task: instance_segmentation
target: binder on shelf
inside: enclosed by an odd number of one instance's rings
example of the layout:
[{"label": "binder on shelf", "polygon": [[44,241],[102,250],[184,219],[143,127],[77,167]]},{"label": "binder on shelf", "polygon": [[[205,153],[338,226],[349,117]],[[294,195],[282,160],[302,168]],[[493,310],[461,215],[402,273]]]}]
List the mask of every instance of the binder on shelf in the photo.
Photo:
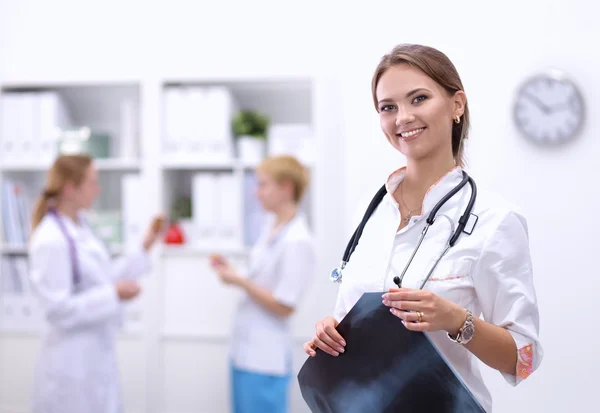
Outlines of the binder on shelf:
[{"label": "binder on shelf", "polygon": [[2,129],[0,130],[2,142],[1,149],[3,166],[19,166],[33,159],[42,164],[50,164],[57,155],[56,143],[62,129],[69,127],[71,123],[70,116],[65,105],[58,92],[9,92],[2,95]]},{"label": "binder on shelf", "polygon": [[240,192],[240,187],[237,176],[232,173],[219,173],[217,176],[217,183],[215,197],[217,201],[216,211],[217,213],[217,243],[219,247],[238,247],[243,244],[242,237],[242,212],[241,208],[242,202],[242,198]]},{"label": "binder on shelf", "polygon": [[236,109],[236,105],[231,92],[228,88],[217,86],[189,86],[185,87],[168,87],[165,91],[165,109],[164,114],[166,126],[164,131],[163,146],[166,157],[169,163],[205,163],[210,164],[230,162],[233,156],[233,138],[231,130],[231,120]]},{"label": "binder on shelf", "polygon": [[17,155],[18,155],[19,130],[17,121],[19,118],[19,104],[18,95],[10,93],[2,96],[2,104],[1,108],[2,112],[1,132],[2,146],[2,160],[4,164],[12,159],[18,159]]},{"label": "binder on shelf", "polygon": [[188,234],[189,237],[196,246],[214,246],[217,239],[217,219],[218,215],[217,211],[218,201],[218,186],[217,175],[213,173],[205,173],[201,172],[195,174],[192,178],[192,206],[193,234]]},{"label": "binder on shelf", "polygon": [[256,173],[252,172],[245,172],[243,180],[243,206],[244,210],[243,215],[243,241],[245,246],[250,247],[256,243],[259,237],[267,214],[262,207],[255,194],[257,183]]},{"label": "binder on shelf", "polygon": [[140,212],[144,210],[145,190],[141,176],[138,174],[128,174],[121,177],[122,223],[122,241],[126,251],[133,251],[141,244],[145,229],[146,219]]},{"label": "binder on shelf", "polygon": [[137,112],[135,104],[132,100],[123,100],[120,104],[119,109],[120,123],[120,131],[119,135],[120,143],[120,159],[137,159],[138,155],[137,129],[136,126]]},{"label": "binder on shelf", "polygon": [[381,293],[365,293],[336,328],[347,343],[345,352],[334,358],[318,349],[316,356],[308,359],[297,374],[302,395],[312,413],[346,413],[361,412],[382,413],[402,412],[421,413],[485,413],[482,407],[425,333],[411,331],[404,327],[400,319],[391,314],[388,307],[382,304]]},{"label": "binder on shelf", "polygon": [[6,179],[2,182],[2,220],[4,241],[11,246],[20,246],[25,245],[28,239],[30,231],[30,220],[29,216],[31,209],[31,203],[24,193],[22,184]]},{"label": "binder on shelf", "polygon": [[1,266],[0,279],[0,328],[2,331],[21,332],[34,332],[39,331],[43,324],[43,316],[38,301],[32,294],[28,272],[28,262],[27,257],[18,256],[3,257]]}]

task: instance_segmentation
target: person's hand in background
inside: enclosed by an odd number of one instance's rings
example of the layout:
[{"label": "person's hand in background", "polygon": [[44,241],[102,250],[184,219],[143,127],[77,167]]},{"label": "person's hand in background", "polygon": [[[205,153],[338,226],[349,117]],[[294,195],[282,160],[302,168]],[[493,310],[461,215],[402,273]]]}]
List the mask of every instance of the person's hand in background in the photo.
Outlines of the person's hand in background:
[{"label": "person's hand in background", "polygon": [[115,288],[118,296],[120,300],[125,301],[130,300],[136,297],[140,293],[141,289],[139,283],[133,280],[120,280],[115,284]]},{"label": "person's hand in background", "polygon": [[230,265],[224,257],[218,254],[211,254],[210,260],[212,268],[216,271],[220,278],[223,283],[236,285],[239,284],[242,279],[242,277],[235,268]]},{"label": "person's hand in background", "polygon": [[160,214],[154,217],[146,233],[143,244],[143,248],[147,251],[150,249],[161,236],[165,228],[166,221],[166,217],[164,214]]}]

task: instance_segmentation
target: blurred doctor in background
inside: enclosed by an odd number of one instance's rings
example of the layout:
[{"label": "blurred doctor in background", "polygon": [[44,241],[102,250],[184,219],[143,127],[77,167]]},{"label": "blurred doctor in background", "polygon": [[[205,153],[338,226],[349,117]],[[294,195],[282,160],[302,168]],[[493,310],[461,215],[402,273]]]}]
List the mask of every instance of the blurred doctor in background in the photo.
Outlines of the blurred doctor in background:
[{"label": "blurred doctor in background", "polygon": [[33,232],[29,243],[30,275],[34,293],[38,298],[48,323],[43,339],[34,382],[33,413],[113,413],[122,412],[115,344],[115,338],[120,322],[124,303],[139,295],[140,287],[135,279],[150,269],[149,250],[159,237],[163,224],[163,217],[155,218],[138,252],[113,261],[102,241],[96,237],[83,220],[82,211],[91,207],[99,192],[98,175],[91,158],[84,155],[63,155],[57,159],[49,172],[45,189],[38,199],[33,212],[32,221]]},{"label": "blurred doctor in background", "polygon": [[240,288],[246,293],[237,310],[232,340],[232,401],[235,413],[283,413],[287,411],[288,399],[288,388],[291,371],[291,335],[289,318],[313,278],[316,262],[313,240],[305,218],[299,211],[298,205],[308,185],[308,173],[301,163],[291,156],[278,156],[264,160],[257,169],[258,186],[257,195],[262,207],[273,216],[266,224],[251,254],[248,274],[242,275],[221,256],[212,256],[212,265],[223,282]]}]

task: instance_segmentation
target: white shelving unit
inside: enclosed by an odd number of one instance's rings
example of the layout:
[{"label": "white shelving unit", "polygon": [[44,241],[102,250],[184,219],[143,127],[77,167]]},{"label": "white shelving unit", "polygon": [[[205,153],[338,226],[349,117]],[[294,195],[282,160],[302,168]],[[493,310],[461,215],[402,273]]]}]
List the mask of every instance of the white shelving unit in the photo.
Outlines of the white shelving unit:
[{"label": "white shelving unit", "polygon": [[[235,177],[235,191],[240,195],[239,222],[244,220],[244,177],[254,173],[256,162],[246,162],[238,158],[233,144],[231,158],[202,157],[181,159],[168,155],[165,150],[167,91],[175,87],[218,88],[229,90],[237,108],[252,108],[268,114],[273,123],[309,124],[312,131],[313,157],[305,163],[311,170],[311,187],[302,208],[308,215],[320,252],[334,239],[340,218],[332,206],[341,196],[341,187],[338,183],[338,121],[329,108],[338,103],[332,87],[334,83],[315,76],[231,78],[201,77],[196,78],[171,76],[115,83],[92,79],[75,84],[14,81],[0,85],[1,94],[37,91],[56,91],[68,104],[78,122],[106,128],[117,137],[112,144],[112,156],[107,159],[96,159],[95,164],[100,172],[103,194],[99,202],[100,208],[119,209],[123,200],[118,187],[122,175],[133,174],[140,176],[144,191],[139,207],[143,222],[148,222],[156,212],[168,212],[176,196],[192,196],[192,178],[199,173],[226,174]],[[208,255],[218,251],[242,269],[246,264],[250,246],[243,242],[236,244],[205,244],[189,242],[183,245],[160,245],[153,250],[153,273],[143,281],[143,295],[135,313],[137,317],[135,334],[122,334],[119,344],[123,382],[127,411],[149,413],[188,411],[227,411],[227,402],[215,393],[213,401],[208,394],[200,400],[190,396],[209,385],[227,389],[227,348],[235,305],[241,293],[220,283],[208,266]],[[24,183],[32,196],[39,193],[49,164],[26,156],[18,162],[6,161],[0,148],[0,181],[15,178]],[[135,104],[135,156],[123,156],[118,139],[121,130],[119,104],[124,99]],[[3,330],[0,324],[0,363],[8,362],[14,368],[19,368],[16,346],[24,340],[21,332]],[[300,343],[320,315],[317,306],[308,304],[300,312],[294,325],[295,342]],[[0,246],[0,260],[27,256],[24,245],[13,245],[2,242]],[[315,302],[330,291],[318,287],[310,290],[305,300]],[[4,383],[0,375],[0,387],[10,392],[11,386],[27,386],[28,383]],[[296,367],[303,358],[300,350],[294,355]],[[114,246],[114,254],[124,253],[124,246]],[[7,413],[7,408],[0,399],[0,413]],[[37,340],[36,333],[28,333],[28,340]],[[328,257],[320,257],[325,264],[333,261]]]},{"label": "white shelving unit", "polygon": [[[140,168],[140,164],[139,160],[133,159],[95,159],[95,167],[100,171],[110,171],[133,172],[139,172]],[[49,165],[37,163],[30,161],[21,163],[12,165],[0,165],[0,171],[4,173],[19,172],[47,172]]]},{"label": "white shelving unit", "polygon": [[[1,110],[0,114],[0,181],[1,185],[0,222],[0,314],[0,339],[5,345],[1,348],[11,348],[6,344],[26,333],[30,339],[38,338],[43,325],[43,320],[39,305],[31,293],[27,272],[27,240],[29,233],[29,220],[34,202],[44,187],[47,172],[58,150],[58,128],[69,130],[85,126],[108,137],[108,157],[98,158],[95,163],[104,189],[95,208],[99,211],[121,210],[121,177],[132,174],[139,175],[141,171],[139,128],[139,84],[63,84],[41,83],[29,84],[20,82],[0,85]],[[140,331],[140,310],[133,305],[128,308],[129,319],[123,334],[128,337]],[[5,185],[16,185],[10,188],[19,188],[18,198],[23,204],[9,203]],[[108,246],[113,256],[121,255],[125,249],[122,241],[115,241]],[[15,222],[19,210],[23,220],[10,231],[5,230],[7,222]]]}]

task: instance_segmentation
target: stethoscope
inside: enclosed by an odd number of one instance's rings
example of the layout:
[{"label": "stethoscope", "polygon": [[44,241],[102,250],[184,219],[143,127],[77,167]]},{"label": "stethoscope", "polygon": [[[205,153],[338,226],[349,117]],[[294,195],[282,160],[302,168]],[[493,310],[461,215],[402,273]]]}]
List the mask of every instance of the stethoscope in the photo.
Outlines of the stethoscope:
[{"label": "stethoscope", "polygon": [[[57,208],[51,208],[47,211],[57,223],[61,232],[65,238],[69,247],[69,253],[71,261],[73,286],[77,286],[81,281],[81,274],[77,256],[77,251],[75,241],[69,233],[62,219],[56,209]],[[82,225],[84,225],[93,233],[95,237],[108,251],[108,247],[99,236],[94,233],[90,225],[82,219]]]},{"label": "stethoscope", "polygon": [[[463,232],[470,235],[475,227],[478,217],[472,213],[477,194],[477,189],[474,180],[464,171],[462,171],[463,178],[460,183],[445,195],[435,206],[429,214],[419,240],[400,276],[394,277],[393,282],[400,288],[402,288],[402,281],[411,263],[426,235],[430,226],[436,221],[436,216],[441,207],[464,187],[469,182],[471,189],[470,198],[462,216],[458,219],[458,226],[455,227],[454,223],[447,215],[440,215],[449,220],[451,226],[452,232],[444,249],[436,260],[420,287],[421,290],[429,279],[435,270],[438,264],[452,246],[454,246]],[[387,193],[386,185],[384,184],[378,191],[371,201],[360,224],[356,229],[348,243],[344,253],[343,258],[339,266],[333,270],[330,277],[333,282],[342,282],[342,273],[356,247],[364,229],[369,219]],[[472,216],[474,219],[467,232],[465,229]]]},{"label": "stethoscope", "polygon": [[69,247],[69,254],[71,259],[72,269],[72,274],[73,284],[76,285],[81,281],[81,276],[78,263],[77,256],[76,248],[74,239],[70,236],[68,230],[67,230],[63,221],[55,208],[50,208],[48,211],[57,223],[61,232],[66,239],[67,243]]}]

